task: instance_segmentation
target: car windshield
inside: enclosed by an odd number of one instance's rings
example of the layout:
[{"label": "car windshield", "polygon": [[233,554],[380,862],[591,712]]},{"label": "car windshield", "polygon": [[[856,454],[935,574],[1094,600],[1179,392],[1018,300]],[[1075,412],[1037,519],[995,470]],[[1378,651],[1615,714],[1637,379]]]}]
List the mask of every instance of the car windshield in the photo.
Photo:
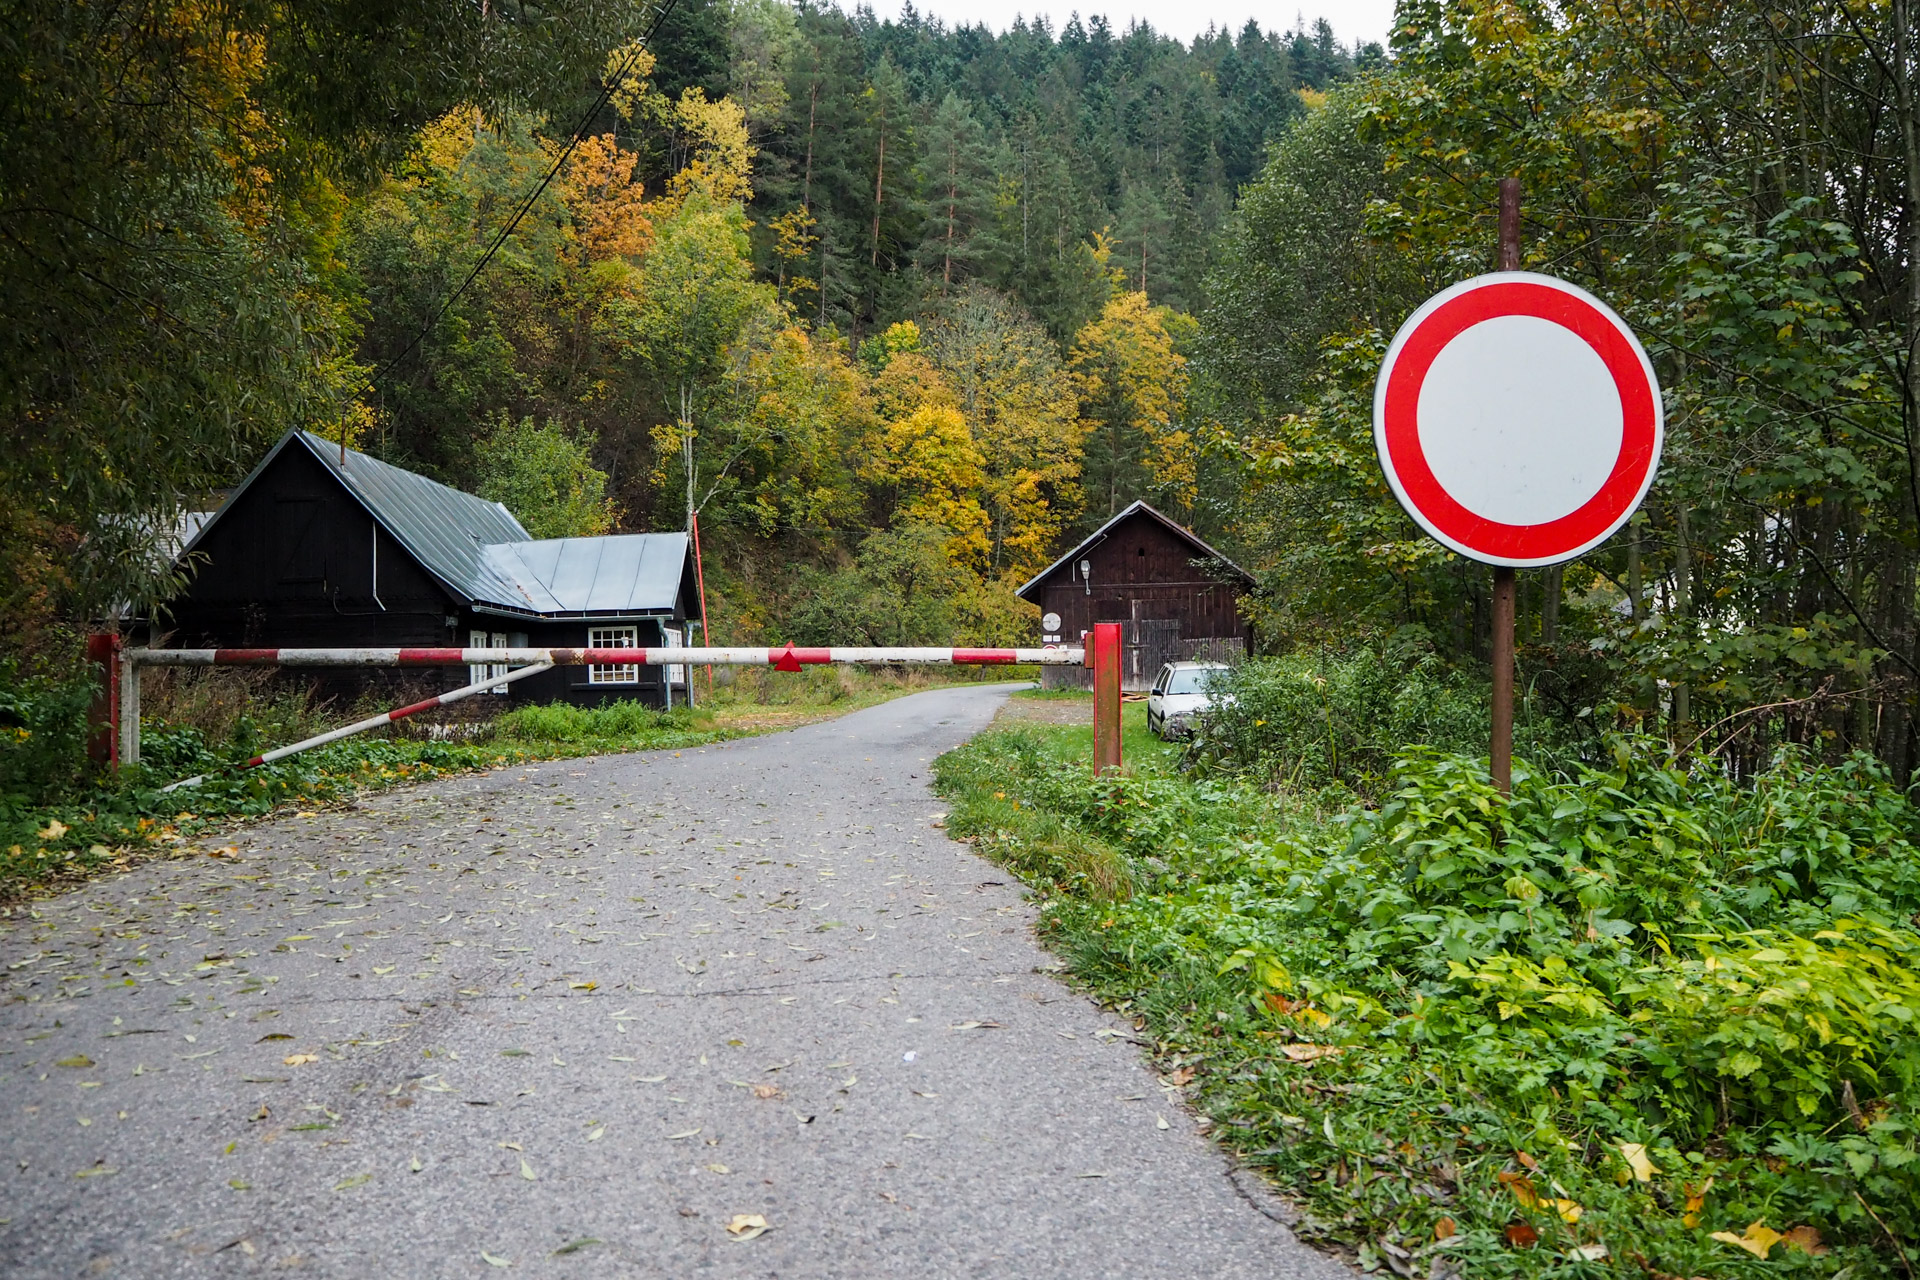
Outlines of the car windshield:
[{"label": "car windshield", "polygon": [[1174,670],[1170,675],[1165,692],[1171,695],[1206,693],[1209,682],[1219,673],[1215,668],[1187,668]]}]

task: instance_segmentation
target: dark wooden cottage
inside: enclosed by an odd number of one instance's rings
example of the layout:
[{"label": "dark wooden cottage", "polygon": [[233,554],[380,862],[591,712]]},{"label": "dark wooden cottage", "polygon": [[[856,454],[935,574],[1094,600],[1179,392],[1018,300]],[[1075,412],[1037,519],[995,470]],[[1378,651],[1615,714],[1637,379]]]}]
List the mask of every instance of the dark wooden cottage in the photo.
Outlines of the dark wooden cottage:
[{"label": "dark wooden cottage", "polygon": [[[688,538],[684,532],[534,540],[506,508],[304,432],[286,434],[195,534],[181,552],[192,578],[168,605],[164,622],[174,644],[189,647],[531,646],[536,647],[681,646],[700,614]],[[590,705],[628,698],[653,706],[679,705],[690,693],[683,666],[560,667],[484,695],[508,702],[569,702]],[[428,689],[448,689],[494,674],[475,666],[426,675]],[[327,676],[328,691],[343,692],[356,676]]]},{"label": "dark wooden cottage", "polygon": [[[1123,689],[1134,691],[1149,689],[1164,662],[1202,658],[1230,660],[1250,653],[1252,633],[1239,609],[1240,598],[1255,585],[1252,577],[1188,530],[1144,502],[1136,501],[1018,590],[1018,597],[1042,608],[1042,643],[1079,644],[1095,622],[1121,622],[1124,642]],[[1090,673],[1081,669],[1047,667],[1042,682],[1053,687],[1090,684]]]}]

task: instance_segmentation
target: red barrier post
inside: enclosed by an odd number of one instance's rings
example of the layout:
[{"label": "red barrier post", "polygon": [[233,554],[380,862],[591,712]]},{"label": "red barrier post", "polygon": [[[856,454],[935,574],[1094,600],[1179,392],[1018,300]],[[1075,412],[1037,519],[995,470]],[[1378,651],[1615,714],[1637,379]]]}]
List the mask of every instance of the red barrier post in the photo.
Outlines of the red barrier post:
[{"label": "red barrier post", "polygon": [[1120,769],[1122,764],[1120,710],[1122,627],[1121,623],[1096,623],[1093,628],[1090,648],[1093,656],[1094,726],[1094,771],[1096,776]]},{"label": "red barrier post", "polygon": [[118,735],[121,677],[121,637],[116,633],[95,633],[88,636],[86,642],[86,660],[99,669],[95,695],[88,714],[87,754],[92,761],[117,769],[120,763]]}]

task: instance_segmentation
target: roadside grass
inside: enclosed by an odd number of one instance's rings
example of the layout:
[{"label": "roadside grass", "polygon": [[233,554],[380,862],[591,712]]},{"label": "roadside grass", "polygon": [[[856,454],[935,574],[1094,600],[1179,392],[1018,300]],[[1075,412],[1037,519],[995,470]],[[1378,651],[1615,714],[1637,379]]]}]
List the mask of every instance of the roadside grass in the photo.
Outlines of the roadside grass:
[{"label": "roadside grass", "polygon": [[[754,672],[707,705],[662,712],[623,702],[597,708],[542,704],[517,708],[487,721],[405,722],[253,769],[240,768],[253,754],[371,714],[385,706],[329,707],[243,672],[216,672],[210,680],[170,682],[150,701],[169,716],[143,719],[142,763],[115,776],[79,772],[80,782],[40,795],[0,794],[0,903],[55,890],[92,875],[209,842],[234,824],[286,808],[340,803],[362,793],[527,762],[653,750],[679,750],[782,729],[837,716],[942,684],[975,682],[970,672],[943,681],[935,671],[831,671],[812,668],[798,674]],[[194,787],[163,793],[162,786],[199,774],[206,779]],[[80,738],[69,731],[65,751],[78,751]]]},{"label": "roadside grass", "polygon": [[1920,936],[1920,814],[1864,760],[1829,769],[1790,759],[1753,784],[1674,774],[1622,743],[1616,770],[1557,780],[1519,769],[1514,802],[1503,808],[1476,762],[1426,751],[1401,755],[1378,806],[1181,768],[1182,754],[1143,735],[1138,705],[1125,707],[1125,776],[1091,779],[1089,728],[1026,726],[984,734],[936,762],[950,830],[1022,876],[1042,905],[1042,935],[1095,996],[1151,1035],[1165,1080],[1184,1087],[1214,1135],[1303,1206],[1302,1236],[1348,1252],[1366,1271],[1417,1277],[1822,1277],[1851,1280],[1900,1275],[1920,1228]]}]

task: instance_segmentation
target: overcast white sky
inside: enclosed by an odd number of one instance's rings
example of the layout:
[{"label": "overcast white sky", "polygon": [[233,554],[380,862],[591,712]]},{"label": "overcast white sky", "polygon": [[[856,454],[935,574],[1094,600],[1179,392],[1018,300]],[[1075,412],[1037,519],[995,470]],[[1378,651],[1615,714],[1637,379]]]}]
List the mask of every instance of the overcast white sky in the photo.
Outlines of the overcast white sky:
[{"label": "overcast white sky", "polygon": [[[1385,42],[1393,11],[1393,0],[1283,0],[1276,3],[1258,3],[1253,0],[915,0],[920,12],[956,25],[984,22],[998,32],[1009,26],[1016,15],[1047,14],[1056,31],[1076,9],[1084,17],[1103,12],[1117,32],[1125,29],[1133,18],[1144,20],[1161,32],[1188,42],[1211,24],[1236,31],[1252,16],[1265,29],[1292,29],[1298,16],[1327,18],[1343,44],[1350,46],[1358,39]],[[871,0],[876,14],[884,19],[899,14],[899,0]]]}]

